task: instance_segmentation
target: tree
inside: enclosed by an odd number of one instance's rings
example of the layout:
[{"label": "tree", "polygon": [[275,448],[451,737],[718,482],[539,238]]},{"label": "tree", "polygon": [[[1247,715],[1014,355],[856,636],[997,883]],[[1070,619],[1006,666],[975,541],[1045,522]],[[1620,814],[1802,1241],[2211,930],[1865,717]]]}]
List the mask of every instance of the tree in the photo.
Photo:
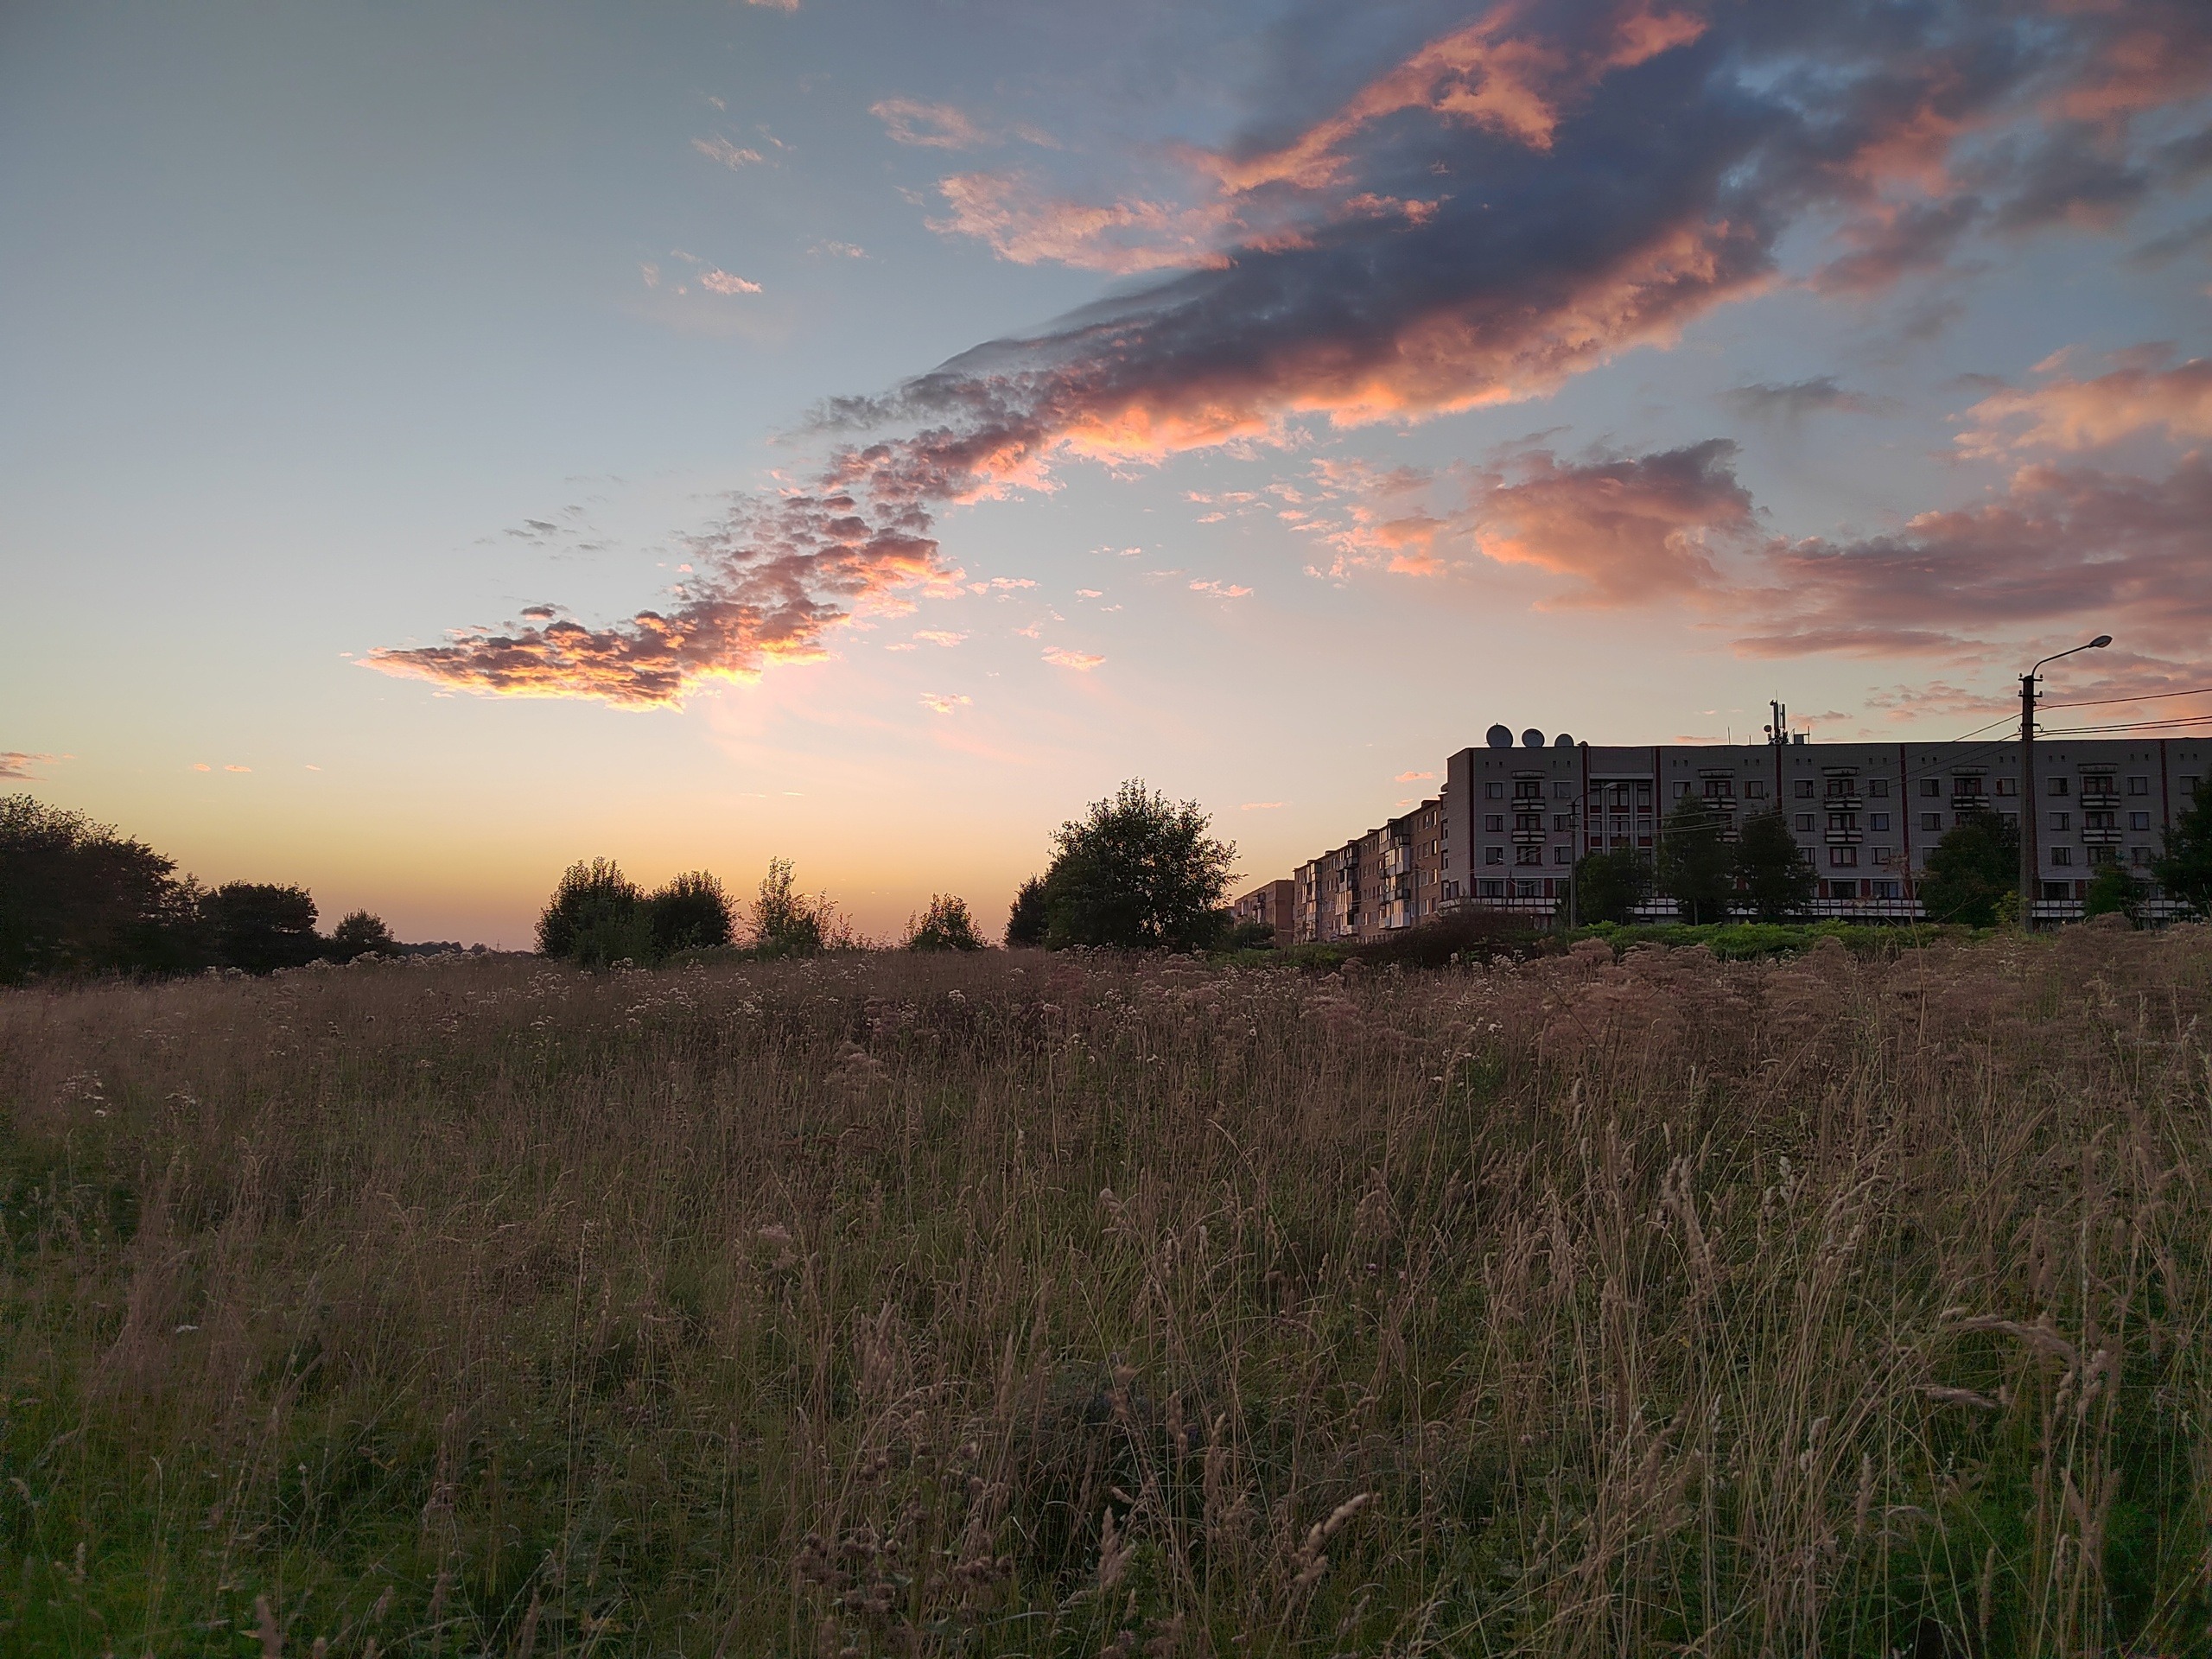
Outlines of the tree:
[{"label": "tree", "polygon": [[1174,804],[1135,779],[1124,783],[1114,797],[1093,804],[1084,818],[1065,823],[1054,836],[1058,851],[1046,876],[1047,944],[1188,950],[1205,947],[1219,933],[1224,914],[1219,909],[1235,857],[1234,845],[1209,836],[1210,819],[1193,801]]},{"label": "tree", "polygon": [[2020,838],[2017,822],[1984,810],[1966,814],[1959,825],[1944,834],[1929,856],[1917,891],[1929,921],[1992,926],[2018,890]]},{"label": "tree", "polygon": [[1720,838],[1724,822],[1719,810],[1700,796],[1683,795],[1665,818],[1655,868],[1658,889],[1679,905],[1682,919],[1694,924],[1726,921],[1734,887],[1735,861],[1733,850]]},{"label": "tree", "polygon": [[1647,901],[1652,894],[1654,879],[1650,859],[1631,847],[1586,854],[1574,867],[1575,901],[1578,919],[1584,924],[1605,923],[1626,924],[1633,921],[1635,907]]},{"label": "tree", "polygon": [[385,923],[379,918],[361,909],[346,914],[334,930],[327,954],[338,963],[349,963],[364,955],[393,953],[397,943]]},{"label": "tree", "polygon": [[651,934],[639,925],[643,896],[612,859],[596,858],[571,865],[563,873],[536,927],[538,952],[547,957],[575,958],[593,966],[648,953]]},{"label": "tree", "polygon": [[677,874],[645,900],[652,957],[658,960],[684,950],[727,947],[734,942],[734,930],[731,905],[721,881],[709,872],[697,871]]},{"label": "tree", "polygon": [[920,951],[945,950],[973,951],[985,948],[985,943],[978,934],[965,900],[952,895],[933,896],[929,906],[918,922],[910,918],[905,948]]},{"label": "tree", "polygon": [[763,957],[810,956],[819,953],[825,944],[825,902],[810,899],[796,890],[792,861],[774,857],[761,881],[749,918],[756,951]]},{"label": "tree", "polygon": [[2212,912],[2212,789],[2198,785],[2190,805],[2164,836],[2163,856],[2153,863],[2153,876],[2166,897],[2186,904],[2201,914]]},{"label": "tree", "polygon": [[1033,876],[1022,883],[1011,906],[1003,939],[1007,947],[1039,947],[1045,944],[1049,924],[1048,896],[1046,880],[1039,876]]},{"label": "tree", "polygon": [[2141,884],[2121,865],[2115,861],[2099,866],[2088,887],[2084,907],[2084,919],[2103,914],[2120,914],[2132,921],[2137,919],[2144,894]]},{"label": "tree", "polygon": [[107,826],[21,794],[0,798],[0,982],[17,982],[39,975],[182,970],[200,965],[196,934],[199,893],[189,884],[175,879],[174,861]]},{"label": "tree", "polygon": [[201,897],[200,909],[204,935],[215,964],[257,975],[306,964],[320,957],[324,944],[315,931],[317,909],[308,890],[293,886],[232,882],[217,888]]},{"label": "tree", "polygon": [[1817,874],[1798,846],[1783,813],[1778,810],[1755,814],[1744,820],[1735,853],[1735,870],[1744,894],[1761,920],[1777,922],[1797,918],[1805,913],[1817,887]]}]

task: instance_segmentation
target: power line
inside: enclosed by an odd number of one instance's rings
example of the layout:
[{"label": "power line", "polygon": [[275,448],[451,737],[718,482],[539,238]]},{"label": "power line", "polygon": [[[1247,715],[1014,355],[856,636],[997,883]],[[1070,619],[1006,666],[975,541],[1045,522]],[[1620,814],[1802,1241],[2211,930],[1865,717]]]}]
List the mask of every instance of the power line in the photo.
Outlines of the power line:
[{"label": "power line", "polygon": [[2212,694],[2212,686],[2186,690],[2114,698],[2052,704],[2042,703],[2039,707],[2048,709],[2116,705],[2202,695]]},{"label": "power line", "polygon": [[2041,734],[2049,736],[2158,730],[2183,727],[2200,726],[2212,722],[2212,714],[2148,721],[2045,729]]}]

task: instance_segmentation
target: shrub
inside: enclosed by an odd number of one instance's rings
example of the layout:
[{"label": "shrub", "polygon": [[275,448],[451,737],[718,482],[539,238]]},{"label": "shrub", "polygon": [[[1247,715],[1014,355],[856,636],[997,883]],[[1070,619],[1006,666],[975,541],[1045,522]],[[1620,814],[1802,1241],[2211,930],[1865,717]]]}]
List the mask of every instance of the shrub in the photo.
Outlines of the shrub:
[{"label": "shrub", "polygon": [[2084,919],[2104,914],[2119,914],[2132,921],[2139,917],[2144,895],[2143,887],[2124,867],[2115,862],[2101,865],[2089,884],[2084,906]]},{"label": "shrub", "polygon": [[2199,784],[2190,803],[2177,822],[2164,831],[2163,854],[2153,866],[2154,875],[2166,896],[2187,905],[2201,915],[2212,912],[2212,790]]},{"label": "shrub", "polygon": [[918,921],[910,918],[904,945],[912,950],[976,950],[985,948],[985,943],[978,934],[964,899],[950,895],[933,895],[929,906]]},{"label": "shrub", "polygon": [[1633,920],[1636,907],[1649,899],[1655,882],[1650,858],[1635,849],[1624,847],[1586,855],[1573,867],[1574,905],[1579,919],[1584,923],[1628,923]]},{"label": "shrub", "polygon": [[326,955],[339,963],[348,963],[364,955],[386,955],[394,953],[397,944],[383,919],[362,909],[346,914],[334,928]]},{"label": "shrub", "polygon": [[1043,946],[1049,925],[1048,894],[1046,880],[1039,876],[1033,876],[1022,883],[1011,906],[1004,937],[1007,947]]},{"label": "shrub", "polygon": [[1804,915],[1817,889],[1817,874],[1798,846],[1781,810],[1751,815],[1743,823],[1733,860],[1744,898],[1762,921],[1780,923]]},{"label": "shrub", "polygon": [[233,882],[215,889],[200,898],[199,908],[204,938],[215,965],[259,974],[314,962],[322,952],[323,942],[315,931],[317,908],[307,889],[289,886]]},{"label": "shrub", "polygon": [[[548,957],[618,960],[604,954],[610,947],[632,938],[632,924],[643,901],[640,891],[611,859],[596,858],[571,865],[563,873],[536,927],[538,953]],[[649,950],[650,931],[641,936]]]},{"label": "shrub", "polygon": [[732,944],[735,934],[731,905],[721,881],[709,872],[697,871],[677,874],[645,900],[651,952],[657,961],[684,950],[722,948]]},{"label": "shrub", "polygon": [[2014,899],[2018,884],[2019,834],[2017,823],[1986,811],[1974,811],[1942,836],[1929,857],[1926,872],[1918,883],[1918,893],[1929,922],[1993,926]]},{"label": "shrub", "polygon": [[796,890],[795,868],[791,860],[773,857],[760,883],[749,918],[755,952],[765,959],[817,955],[829,941],[824,916],[829,908],[825,898],[810,898]]}]

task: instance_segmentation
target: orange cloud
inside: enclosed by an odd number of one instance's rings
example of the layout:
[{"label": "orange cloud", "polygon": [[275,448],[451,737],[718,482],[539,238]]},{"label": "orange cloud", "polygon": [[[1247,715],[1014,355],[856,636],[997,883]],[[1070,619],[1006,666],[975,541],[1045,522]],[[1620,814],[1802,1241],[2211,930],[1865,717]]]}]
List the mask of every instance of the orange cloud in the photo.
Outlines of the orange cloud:
[{"label": "orange cloud", "polygon": [[702,155],[734,170],[760,162],[764,159],[758,150],[737,146],[726,138],[718,136],[709,138],[696,138],[691,141],[693,148]]},{"label": "orange cloud", "polygon": [[713,292],[726,296],[753,295],[763,292],[760,285],[719,269],[710,269],[702,274],[699,279],[701,285]]},{"label": "orange cloud", "polygon": [[972,705],[972,700],[969,696],[956,694],[924,694],[919,700],[924,706],[941,715],[950,715],[957,708]]},{"label": "orange cloud", "polygon": [[37,774],[32,768],[53,764],[56,759],[53,754],[0,751],[0,780],[15,781],[28,781],[35,779]]},{"label": "orange cloud", "polygon": [[1182,207],[1137,200],[1102,205],[1071,201],[1045,194],[1027,175],[1017,173],[967,173],[942,179],[938,185],[951,212],[925,222],[933,232],[971,236],[986,242],[1004,260],[1026,264],[1050,262],[1121,275],[1136,274],[1167,268],[1223,264],[1227,257],[1211,244],[1234,222],[1225,208]]},{"label": "orange cloud", "polygon": [[2140,432],[2160,429],[2175,441],[2212,438],[2212,359],[2194,359],[2171,367],[2126,366],[2090,379],[2057,378],[2035,388],[2000,391],[1974,405],[1968,415],[1978,424],[1956,440],[1967,454],[1986,457],[2011,451],[2041,449],[2069,452],[2104,447]]},{"label": "orange cloud", "polygon": [[1042,659],[1047,663],[1087,672],[1106,661],[1104,656],[1053,646],[1042,652]]},{"label": "orange cloud", "polygon": [[972,148],[988,142],[988,136],[957,107],[945,104],[932,104],[902,96],[880,100],[870,106],[870,112],[884,123],[888,136],[896,143],[907,146],[952,149]]}]

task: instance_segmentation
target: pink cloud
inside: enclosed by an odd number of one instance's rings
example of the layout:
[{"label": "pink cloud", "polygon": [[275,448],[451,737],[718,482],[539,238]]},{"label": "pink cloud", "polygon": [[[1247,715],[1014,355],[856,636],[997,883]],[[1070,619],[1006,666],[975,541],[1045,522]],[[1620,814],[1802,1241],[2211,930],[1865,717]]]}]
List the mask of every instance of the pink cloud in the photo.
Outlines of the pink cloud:
[{"label": "pink cloud", "polygon": [[760,294],[762,290],[760,284],[718,269],[712,269],[702,273],[699,279],[702,286],[715,293],[728,296]]},{"label": "pink cloud", "polygon": [[924,694],[919,700],[924,706],[940,715],[950,715],[956,708],[970,706],[973,701],[969,696],[956,694]]},{"label": "pink cloud", "polygon": [[1188,585],[1190,590],[1223,600],[1232,600],[1249,596],[1253,590],[1248,587],[1235,585],[1226,585],[1217,581],[1192,581]]},{"label": "pink cloud", "polygon": [[950,210],[944,217],[926,221],[932,232],[974,237],[988,244],[1000,257],[1025,265],[1049,262],[1123,276],[1193,265],[1219,265],[1225,258],[1212,245],[1230,220],[1220,207],[1180,208],[1154,201],[1128,200],[1102,205],[1072,201],[1052,196],[1021,173],[975,173],[943,178],[938,187]]},{"label": "pink cloud", "polygon": [[726,138],[718,137],[692,139],[692,147],[702,155],[734,170],[763,162],[762,155],[755,149],[739,147]]},{"label": "pink cloud", "polygon": [[870,112],[884,123],[888,137],[901,145],[947,149],[971,149],[988,142],[990,137],[957,107],[946,104],[934,104],[904,97],[893,97],[870,105]]},{"label": "pink cloud", "polygon": [[956,646],[963,642],[968,636],[965,632],[941,630],[923,630],[915,632],[912,638],[918,641],[931,643],[946,648]]},{"label": "pink cloud", "polygon": [[1999,391],[1976,404],[1967,413],[1977,424],[1956,440],[1967,454],[1982,456],[2031,449],[2073,452],[2107,446],[2140,432],[2159,430],[2176,441],[2212,438],[2212,359],[2199,358],[2169,367],[2126,366],[2089,379],[2060,378],[2033,388]]},{"label": "pink cloud", "polygon": [[0,780],[27,781],[34,779],[37,775],[32,768],[53,764],[57,758],[51,754],[0,751]]},{"label": "pink cloud", "polygon": [[1395,775],[1394,781],[1407,782],[1433,780],[1438,775],[1434,771],[1409,771]]},{"label": "pink cloud", "polygon": [[1042,658],[1046,663],[1087,672],[1106,661],[1104,656],[1054,646],[1043,652]]}]

